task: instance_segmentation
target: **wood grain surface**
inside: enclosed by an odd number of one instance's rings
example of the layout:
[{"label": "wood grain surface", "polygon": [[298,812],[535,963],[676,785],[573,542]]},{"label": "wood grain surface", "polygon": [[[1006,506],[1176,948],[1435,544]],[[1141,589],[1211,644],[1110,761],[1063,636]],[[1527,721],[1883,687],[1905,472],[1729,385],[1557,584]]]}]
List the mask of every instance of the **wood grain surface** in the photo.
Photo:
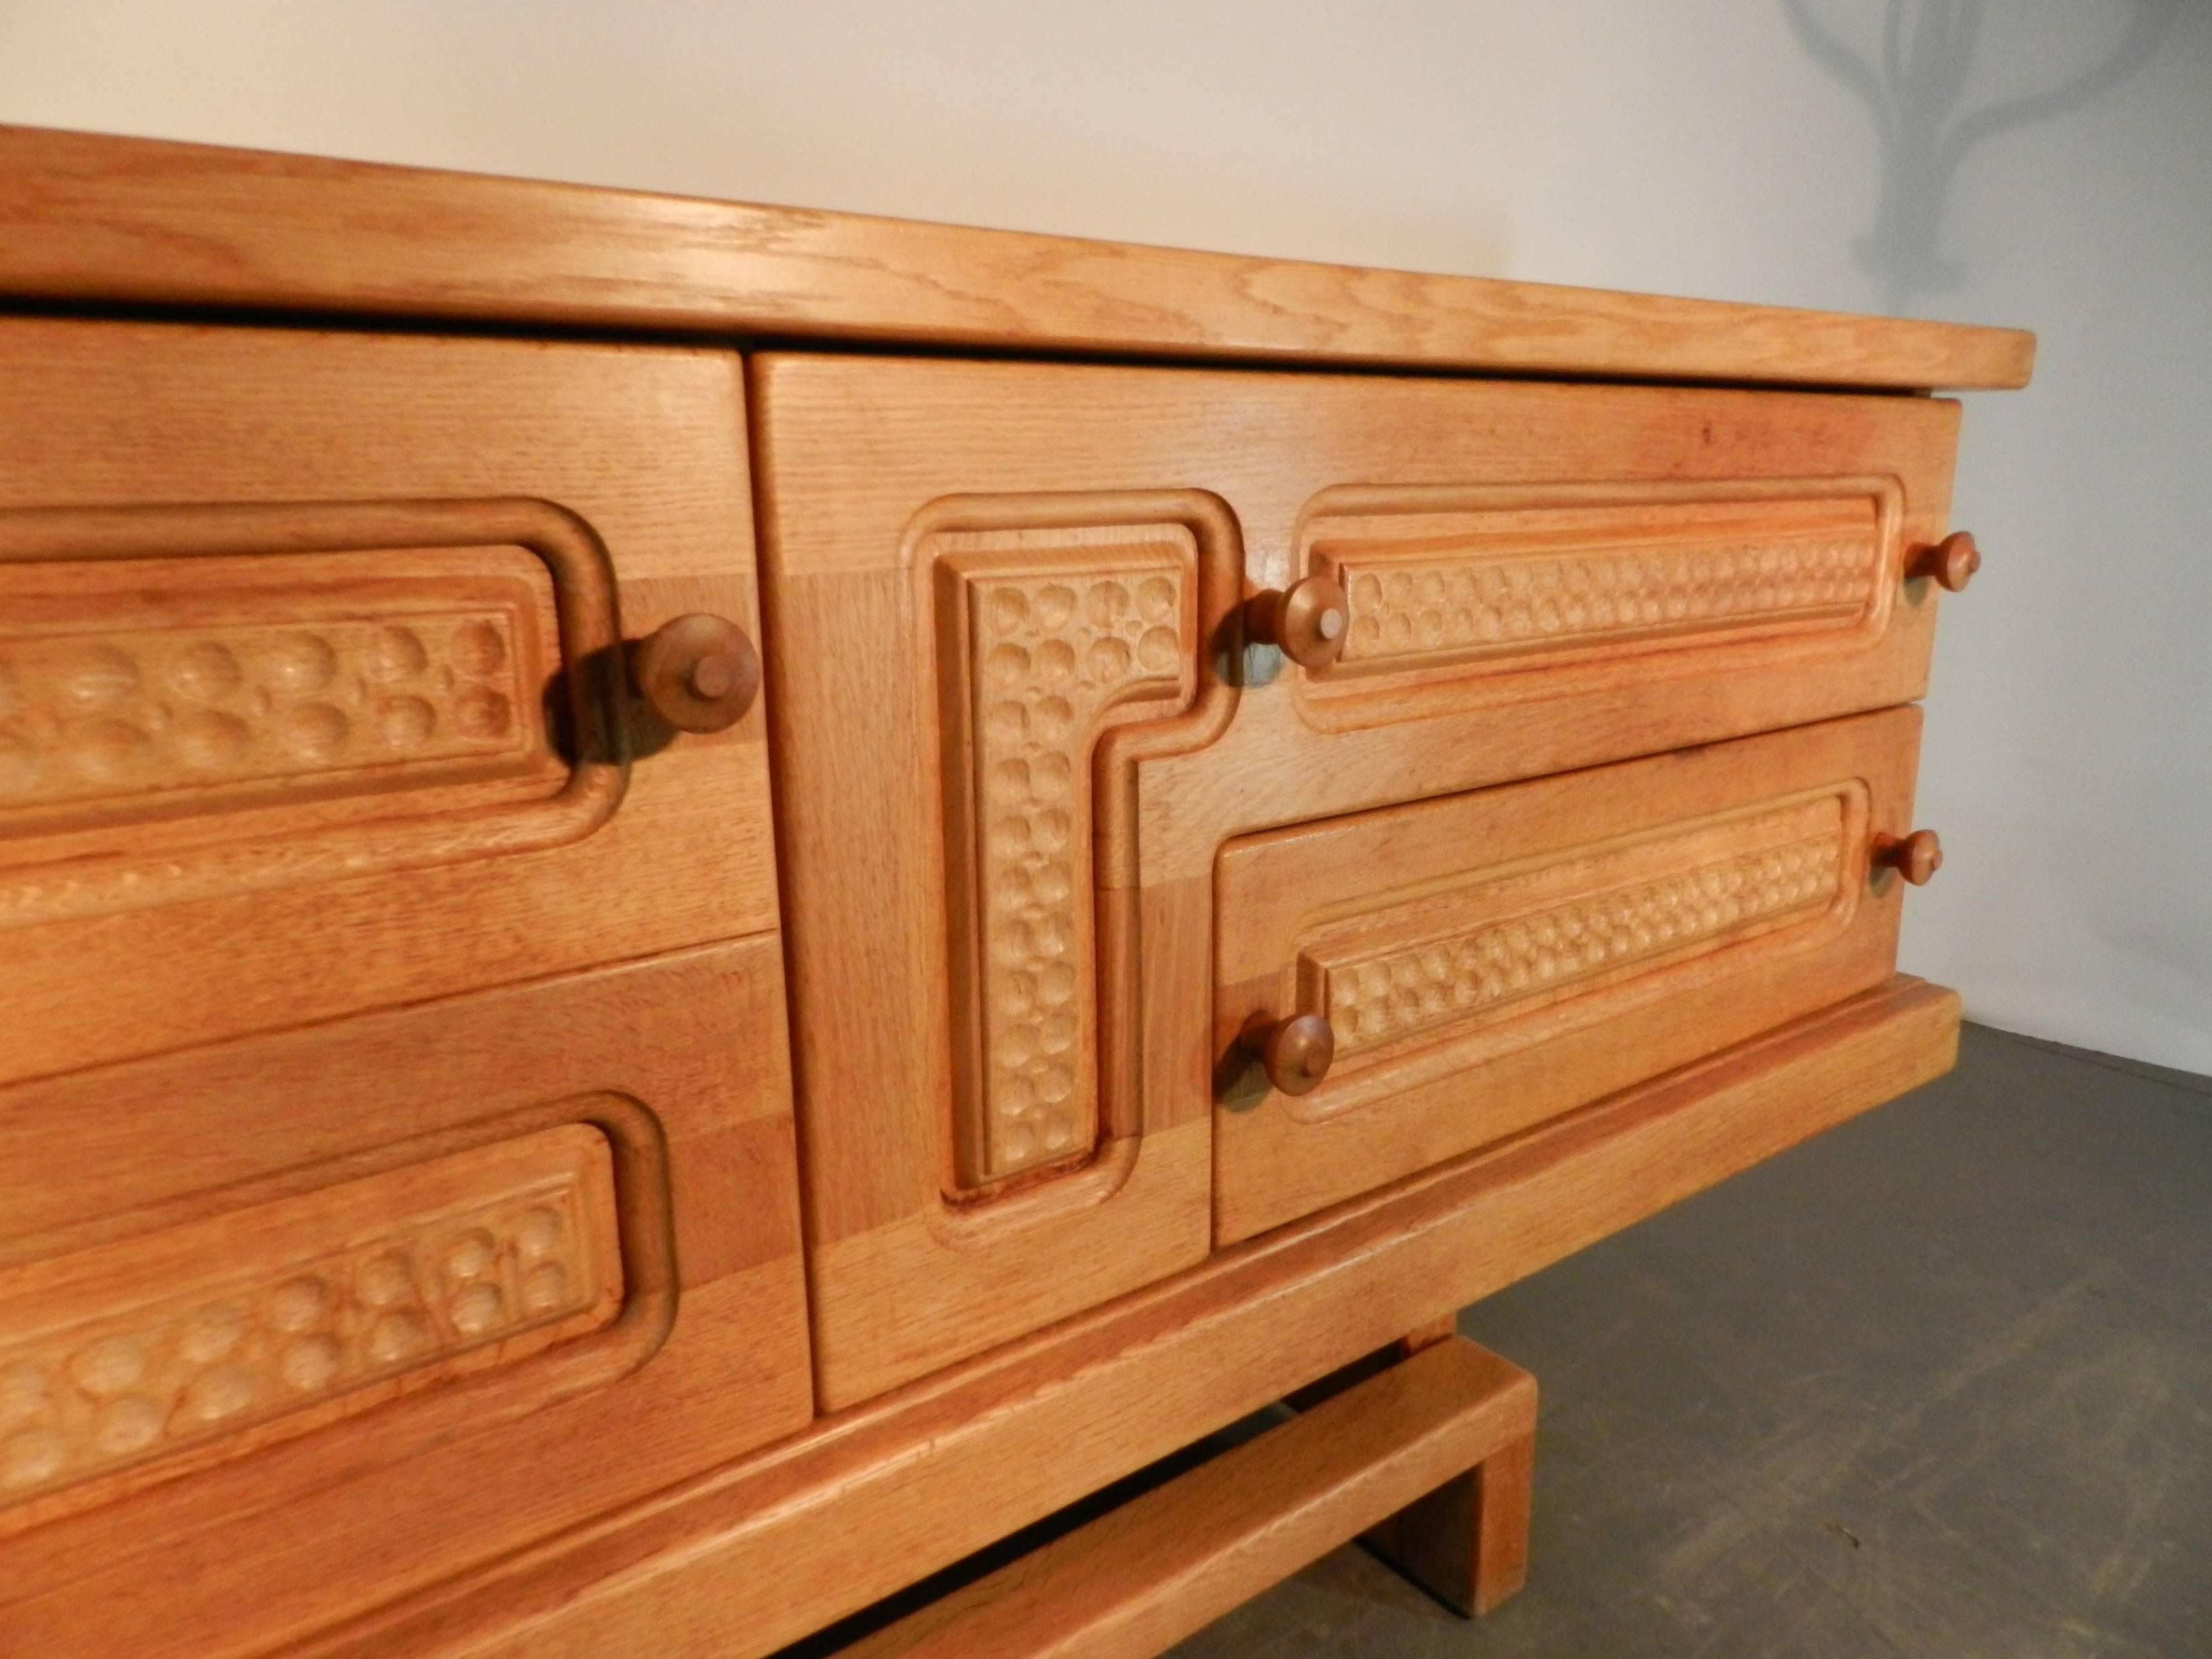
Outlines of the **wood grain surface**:
[{"label": "wood grain surface", "polygon": [[35,1075],[773,929],[778,916],[762,706],[726,732],[696,737],[632,721],[626,767],[538,718],[538,705],[567,678],[591,680],[603,725],[623,701],[601,671],[617,638],[702,609],[759,631],[739,361],[729,351],[0,319],[0,997],[12,1019],[0,1080]]},{"label": "wood grain surface", "polygon": [[1893,972],[1905,888],[1869,861],[1875,834],[1909,823],[1921,713],[1907,708],[1244,837],[1227,844],[1217,866],[1215,1053],[1226,1054],[1250,1016],[1324,1011],[1336,1029],[1337,1058],[1321,1086],[1293,1098],[1247,1069],[1224,1081],[1216,1122],[1216,1239],[1229,1242],[1413,1170],[1880,984]]},{"label": "wood grain surface", "polygon": [[[0,1540],[0,1653],[175,1659],[260,1653],[603,1514],[805,1425],[811,1416],[779,945],[774,935],[0,1088],[0,1168],[42,1173],[0,1189],[0,1448],[24,1455],[25,1362],[38,1362],[55,1316],[53,1296],[12,1293],[73,1282],[88,1316],[123,1267],[163,1316],[139,1321],[136,1366],[106,1328],[89,1333],[68,1379],[108,1413],[176,1380],[180,1426],[204,1395],[239,1408],[182,1452],[189,1469]],[[529,1328],[466,1353],[464,1325],[498,1312],[480,1288],[435,1286],[508,1234],[520,1249],[528,1206],[501,1209],[549,1133],[609,1155],[621,1309],[547,1347]],[[354,1329],[370,1362],[445,1334],[426,1373],[368,1376],[374,1410],[337,1398],[312,1404],[314,1432],[252,1439],[247,1456],[228,1456],[229,1434],[252,1435],[252,1377],[175,1370],[221,1338],[234,1304],[245,1353],[246,1304],[271,1328],[315,1336],[311,1278],[330,1289],[328,1335]]]},{"label": "wood grain surface", "polygon": [[[1213,1111],[1212,884],[1216,850],[1236,836],[1903,702],[1923,690],[1939,603],[1902,574],[1908,549],[1942,532],[1958,411],[1934,400],[768,355],[750,363],[781,817],[819,1387],[839,1407],[1196,1261],[1208,1170],[1181,1137]],[[1205,599],[1188,640],[1203,640],[1196,698],[1125,700],[1091,755],[1033,741],[1045,697],[1064,700],[1072,744],[1074,688],[1098,686],[1078,597],[1176,532],[1212,586],[1282,585],[1314,557],[1316,521],[1344,544],[1437,545],[1474,565],[1538,536],[1564,560],[1589,535],[1659,566],[1727,553],[1730,581],[1781,598],[1780,543],[1844,548],[1858,574],[1832,627],[1632,638],[1504,671],[1478,656],[1340,683],[1223,635],[1242,592]],[[1056,572],[1005,638],[1005,729],[1021,732],[1023,774],[975,788],[973,653],[933,624],[938,562],[985,551]],[[954,1153],[987,1054],[1024,1085],[1065,1065],[1071,1103],[1097,1096],[1099,1128],[1005,1192],[977,1191]],[[1058,896],[1088,869],[1097,912],[1091,952]],[[963,946],[986,901],[1003,910],[1004,955]],[[1097,1013],[1058,1031],[1062,990],[1080,1001],[1097,986]],[[1133,651],[1146,635],[1133,595],[1118,648]],[[1464,1141],[1407,1146],[1410,1159],[1466,1150]],[[1666,595],[1711,592],[1702,565]],[[1074,836],[1087,791],[1094,835]]]},{"label": "wood grain surface", "polygon": [[1528,1273],[1948,1069],[1956,1053],[1956,994],[1905,978],[1886,988],[1489,1150],[1216,1256],[1197,1270],[854,1409],[831,1416],[781,1447],[704,1477],[299,1649],[300,1654],[367,1659],[394,1652],[590,1659],[615,1651],[756,1659]]},{"label": "wood grain surface", "polygon": [[[1455,1335],[1382,1370],[1309,1410],[852,1645],[839,1659],[1147,1659],[1335,1547],[1498,1456],[1518,1473],[1534,1431],[1536,1394],[1534,1379],[1495,1355]],[[1500,1504],[1486,1512],[1493,1556],[1525,1551],[1527,1509],[1510,1515]],[[1504,1538],[1518,1522],[1519,1542]]]},{"label": "wood grain surface", "polygon": [[2022,386],[2032,370],[2034,337],[2027,332],[1198,252],[15,127],[0,127],[0,292],[21,298],[228,307],[671,330],[1058,352],[1258,359],[1540,374],[1923,389]]}]

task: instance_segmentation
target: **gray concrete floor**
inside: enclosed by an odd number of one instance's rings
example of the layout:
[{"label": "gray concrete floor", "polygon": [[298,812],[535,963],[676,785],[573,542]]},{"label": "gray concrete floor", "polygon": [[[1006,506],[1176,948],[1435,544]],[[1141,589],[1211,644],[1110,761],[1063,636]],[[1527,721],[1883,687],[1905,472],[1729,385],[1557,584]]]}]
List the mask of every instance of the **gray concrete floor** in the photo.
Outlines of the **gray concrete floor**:
[{"label": "gray concrete floor", "polygon": [[2102,1658],[2212,1653],[2212,1081],[1969,1028],[1960,1071],[1465,1310],[1460,1329],[1535,1372],[1542,1392],[1531,1582],[1521,1596],[1476,1625],[1459,1621],[1354,1547],[1340,1551],[1176,1648],[1177,1659],[1645,1659]]}]

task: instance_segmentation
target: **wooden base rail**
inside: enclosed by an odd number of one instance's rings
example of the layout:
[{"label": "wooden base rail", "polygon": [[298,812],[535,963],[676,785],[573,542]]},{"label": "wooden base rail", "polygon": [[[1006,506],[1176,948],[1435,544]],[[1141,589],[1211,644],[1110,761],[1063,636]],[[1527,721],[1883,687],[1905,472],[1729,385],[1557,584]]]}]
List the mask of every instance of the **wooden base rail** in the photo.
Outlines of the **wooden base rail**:
[{"label": "wooden base rail", "polygon": [[[1457,1534],[1469,1561],[1523,1562],[1537,1387],[1527,1372],[1456,1336],[1431,1346],[840,1651],[839,1659],[1147,1659],[1324,1554],[1441,1490],[1449,1497],[1469,1473],[1498,1465],[1470,1528],[1434,1516],[1440,1533]],[[1492,1587],[1486,1606],[1518,1589],[1519,1576]]]},{"label": "wooden base rail", "polygon": [[[1903,976],[1883,988],[1482,1152],[1219,1254],[1201,1268],[844,1413],[759,1454],[290,1650],[356,1659],[398,1653],[589,1659],[619,1651],[757,1659],[904,1587],[1487,1293],[1951,1068],[1960,1013],[1956,994]],[[974,1501],[947,1506],[946,1490],[972,1493]]]}]

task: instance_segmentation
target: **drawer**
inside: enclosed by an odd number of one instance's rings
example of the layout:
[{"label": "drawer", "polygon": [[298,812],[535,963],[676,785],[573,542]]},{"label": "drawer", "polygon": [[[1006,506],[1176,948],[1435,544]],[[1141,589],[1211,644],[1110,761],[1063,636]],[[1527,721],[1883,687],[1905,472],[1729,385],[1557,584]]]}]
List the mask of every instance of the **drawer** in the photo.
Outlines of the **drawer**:
[{"label": "drawer", "polygon": [[487,1562],[804,1425],[812,1414],[778,943],[772,936],[0,1089],[0,1168],[40,1174],[0,1190],[0,1626],[25,1652],[206,1655],[260,1648]]},{"label": "drawer", "polygon": [[[1905,703],[1923,692],[1937,600],[1918,562],[1945,528],[1956,406],[1933,399],[767,354],[751,365],[775,729],[817,1364],[825,1401],[842,1405],[1190,1265],[1212,1247],[1215,857],[1241,836]],[[1327,651],[1305,641],[1319,582],[1338,594]]]},{"label": "drawer", "polygon": [[777,922],[761,710],[713,733],[680,732],[630,693],[623,647],[686,613],[709,612],[758,635],[739,362],[721,352],[13,319],[0,320],[0,990],[15,1017],[0,1079],[31,1076],[766,930]]},{"label": "drawer", "polygon": [[[1491,1141],[1884,982],[1893,970],[1903,887],[1898,873],[1871,856],[1880,840],[1908,834],[1920,716],[1910,708],[1232,839],[1216,866],[1217,1230],[1222,1242],[1241,1238]],[[1279,1092],[1252,1040],[1295,1018],[1304,1038],[1325,1021],[1333,1056],[1305,1093]],[[1274,1057],[1286,1088],[1310,1085],[1289,1048]]]}]

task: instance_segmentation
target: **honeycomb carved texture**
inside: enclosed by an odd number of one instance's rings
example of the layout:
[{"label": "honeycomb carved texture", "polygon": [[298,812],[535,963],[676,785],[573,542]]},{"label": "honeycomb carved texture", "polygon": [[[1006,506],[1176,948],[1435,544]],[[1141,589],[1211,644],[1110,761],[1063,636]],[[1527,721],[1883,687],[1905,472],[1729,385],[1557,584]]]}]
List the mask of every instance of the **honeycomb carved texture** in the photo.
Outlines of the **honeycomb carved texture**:
[{"label": "honeycomb carved texture", "polygon": [[1714,947],[1747,926],[1823,910],[1837,897],[1844,868],[1839,838],[1832,834],[1787,842],[1685,870],[1678,874],[1614,886],[1444,938],[1328,967],[1326,1004],[1340,1054],[1356,1052],[1450,1023],[1484,1016],[1530,998],[1695,947]]},{"label": "honeycomb carved texture", "polygon": [[91,635],[0,638],[0,811],[125,799],[161,791],[218,789],[381,768],[518,754],[530,738],[532,714],[520,678],[514,616],[496,609],[118,633]]},{"label": "honeycomb carved texture", "polygon": [[372,1385],[586,1313],[600,1297],[611,1241],[598,1237],[578,1182],[553,1183],[447,1212],[431,1223],[402,1224],[346,1248],[267,1262],[258,1273],[101,1314],[28,1342],[0,1340],[0,1510],[121,1468],[155,1462],[203,1443],[339,1400]]},{"label": "honeycomb carved texture", "polygon": [[1086,1129],[1079,1090],[1089,1013],[1079,994],[1085,981],[1077,942],[1085,937],[1090,817],[1085,761],[1098,715],[1110,705],[1150,686],[1178,684],[1187,645],[1181,634],[1183,573],[1178,564],[1151,564],[1046,577],[975,577],[969,590],[982,958],[982,1172],[1000,1177],[1066,1155],[1079,1146]]},{"label": "honeycomb carved texture", "polygon": [[1876,590],[1877,544],[1869,534],[1698,546],[1368,565],[1347,559],[1343,574],[1352,618],[1342,661],[1376,663],[1443,653],[1534,652],[1666,633],[1690,633],[1849,616],[1869,605]]}]

